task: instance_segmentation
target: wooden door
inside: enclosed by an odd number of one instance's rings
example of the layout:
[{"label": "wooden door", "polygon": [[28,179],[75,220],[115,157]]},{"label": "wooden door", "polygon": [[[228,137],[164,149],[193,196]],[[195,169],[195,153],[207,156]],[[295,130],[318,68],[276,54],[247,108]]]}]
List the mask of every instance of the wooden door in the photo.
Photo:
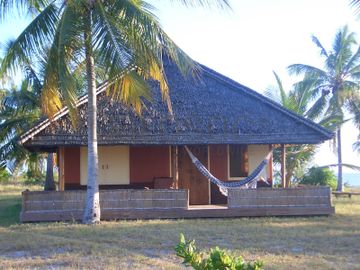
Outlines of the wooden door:
[{"label": "wooden door", "polygon": [[[209,181],[200,173],[192,162],[184,147],[179,147],[179,156],[178,160],[179,164],[179,189],[189,189],[189,205],[200,205],[209,204]],[[207,166],[208,162],[208,150],[207,146],[192,146],[188,148],[192,151],[192,152],[199,160],[203,165]]]}]

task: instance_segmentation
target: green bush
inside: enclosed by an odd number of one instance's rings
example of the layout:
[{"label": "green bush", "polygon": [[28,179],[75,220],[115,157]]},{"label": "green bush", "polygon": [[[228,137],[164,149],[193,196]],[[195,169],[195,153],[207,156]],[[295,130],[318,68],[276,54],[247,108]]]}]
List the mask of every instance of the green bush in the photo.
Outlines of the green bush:
[{"label": "green bush", "polygon": [[6,169],[0,169],[0,183],[8,183],[10,181],[11,175]]},{"label": "green bush", "polygon": [[25,185],[39,185],[43,186],[44,185],[44,181],[38,178],[25,178],[23,182],[24,182]]},{"label": "green bush", "polygon": [[333,190],[336,189],[337,184],[337,180],[336,177],[333,172],[329,169],[327,168],[313,167],[309,169],[300,182],[300,184],[312,185],[325,186],[330,186]]},{"label": "green bush", "polygon": [[180,243],[175,247],[176,255],[183,258],[183,263],[184,265],[193,267],[193,269],[198,270],[258,270],[262,269],[263,264],[260,260],[253,263],[246,263],[241,256],[237,257],[230,255],[224,250],[223,250],[218,247],[211,249],[209,255],[203,252],[197,252],[195,244],[195,240],[186,241],[184,235],[180,233]]}]

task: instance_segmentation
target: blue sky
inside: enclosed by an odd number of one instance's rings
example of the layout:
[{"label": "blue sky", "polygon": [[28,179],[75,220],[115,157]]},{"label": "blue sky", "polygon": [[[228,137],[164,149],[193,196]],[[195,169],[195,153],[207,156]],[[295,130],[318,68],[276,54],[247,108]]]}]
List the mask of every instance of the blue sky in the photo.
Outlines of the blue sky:
[{"label": "blue sky", "polygon": [[[347,0],[231,0],[232,11],[219,11],[215,9],[191,8],[186,8],[176,3],[178,1],[151,0],[152,4],[158,8],[156,12],[165,30],[177,43],[181,48],[197,61],[261,93],[267,88],[275,83],[272,71],[276,71],[281,77],[285,85],[289,88],[296,79],[288,76],[286,69],[288,65],[295,63],[303,63],[322,66],[318,50],[311,41],[311,35],[316,35],[326,48],[330,48],[335,32],[347,23],[352,31],[360,33],[360,22],[356,20]],[[358,132],[350,123],[345,125],[343,132],[344,162],[360,165],[360,157],[352,151],[351,145],[355,140]],[[27,20],[15,18],[5,24],[0,25],[0,42],[4,42],[7,38],[14,37],[26,26]],[[329,148],[329,143],[325,143],[320,149],[315,161],[320,165],[333,163],[337,160]]]}]

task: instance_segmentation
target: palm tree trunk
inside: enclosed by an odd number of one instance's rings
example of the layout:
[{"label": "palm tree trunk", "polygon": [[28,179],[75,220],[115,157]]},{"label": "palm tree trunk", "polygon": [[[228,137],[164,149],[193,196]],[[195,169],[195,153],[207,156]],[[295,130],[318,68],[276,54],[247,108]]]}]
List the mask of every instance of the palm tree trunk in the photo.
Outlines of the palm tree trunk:
[{"label": "palm tree trunk", "polygon": [[290,173],[288,168],[286,168],[286,183],[285,187],[288,188],[290,188],[291,184],[292,173]]},{"label": "palm tree trunk", "polygon": [[45,182],[44,189],[45,191],[56,190],[55,181],[54,183],[53,166],[53,153],[48,153],[47,160],[47,165]]},{"label": "palm tree trunk", "polygon": [[338,176],[337,191],[343,192],[343,182],[342,165],[342,156],[341,139],[341,128],[340,125],[337,131],[337,146],[338,164]]},{"label": "palm tree trunk", "polygon": [[96,86],[94,66],[94,60],[92,46],[92,35],[91,31],[92,25],[92,11],[90,7],[88,14],[85,18],[85,23],[86,27],[85,34],[85,44],[86,66],[87,77],[88,95],[88,167],[88,176],[86,201],[83,219],[83,223],[88,224],[92,224],[100,222],[100,213],[99,190],[97,175],[98,175],[98,158],[97,135],[97,120],[96,97]]}]

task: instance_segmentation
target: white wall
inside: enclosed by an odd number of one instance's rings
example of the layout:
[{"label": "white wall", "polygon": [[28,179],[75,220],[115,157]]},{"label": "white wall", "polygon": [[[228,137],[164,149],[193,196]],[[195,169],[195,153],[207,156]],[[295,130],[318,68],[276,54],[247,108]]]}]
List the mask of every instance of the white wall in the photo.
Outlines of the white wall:
[{"label": "white wall", "polygon": [[[99,184],[106,185],[112,185],[128,184],[130,183],[129,160],[129,146],[99,146],[98,149],[99,160],[98,173]],[[87,185],[87,147],[81,147],[80,158],[80,180],[81,185]]]},{"label": "white wall", "polygon": [[[248,152],[249,170],[249,174],[251,174],[260,164],[262,162],[269,152],[269,145],[249,145],[248,148]],[[261,176],[267,179],[268,165],[265,171],[264,169],[261,175]]]}]

